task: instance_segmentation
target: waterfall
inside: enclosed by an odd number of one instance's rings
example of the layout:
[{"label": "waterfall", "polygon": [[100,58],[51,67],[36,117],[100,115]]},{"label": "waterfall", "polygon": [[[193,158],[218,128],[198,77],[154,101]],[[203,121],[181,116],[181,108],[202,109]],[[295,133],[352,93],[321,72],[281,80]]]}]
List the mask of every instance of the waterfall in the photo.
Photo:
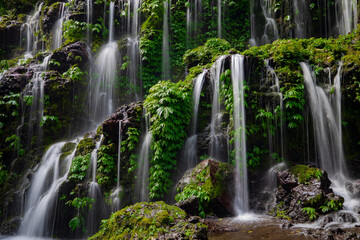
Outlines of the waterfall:
[{"label": "waterfall", "polygon": [[99,226],[100,220],[104,217],[104,212],[102,208],[104,206],[102,194],[100,187],[97,182],[96,180],[97,164],[97,155],[104,137],[102,134],[98,142],[96,142],[95,148],[92,152],[91,155],[91,174],[92,176],[91,181],[89,185],[88,196],[89,198],[94,199],[94,204],[92,204],[92,208],[90,208],[88,214],[86,224],[87,222],[87,229],[89,233],[94,234],[97,230]]},{"label": "waterfall", "polygon": [[86,21],[88,25],[86,29],[86,37],[88,45],[91,44],[91,30],[89,24],[93,23],[92,22],[92,18],[93,6],[92,0],[87,0],[86,3]]},{"label": "waterfall", "polygon": [[63,42],[62,33],[63,35],[63,24],[66,17],[67,11],[68,10],[65,3],[60,3],[60,8],[58,20],[56,22],[53,28],[53,34],[52,49],[54,50],[60,47],[62,47],[61,46]]},{"label": "waterfall", "polygon": [[[279,99],[279,104],[273,104],[272,107],[272,113],[274,117],[274,119],[273,123],[275,127],[275,132],[271,134],[271,130],[269,127],[268,139],[269,137],[269,147],[271,160],[273,161],[273,157],[272,155],[274,151],[275,144],[273,143],[272,136],[274,134],[276,138],[278,125],[278,120],[276,117],[277,111],[280,110],[279,117],[280,115],[280,135],[275,139],[280,139],[280,144],[278,144],[280,149],[281,156],[284,157],[284,135],[283,112],[283,97],[281,92],[280,87],[279,79],[273,68],[269,65],[269,60],[265,60],[266,70],[266,84],[270,85],[270,93],[266,93],[266,96],[273,97],[275,97]],[[277,109],[277,106],[280,106],[280,109]]]},{"label": "waterfall", "polygon": [[294,13],[293,13],[295,24],[295,37],[298,38],[307,38],[311,36],[311,31],[310,31],[312,24],[310,11],[308,2],[305,0],[297,0],[295,1],[294,2]]},{"label": "waterfall", "polygon": [[235,161],[236,165],[235,176],[235,196],[234,205],[235,211],[238,215],[247,212],[249,209],[249,195],[248,190],[247,167],[246,151],[245,116],[244,88],[245,73],[244,64],[244,56],[238,55],[233,55],[231,59],[231,75],[233,87],[234,113],[233,117],[234,121],[234,127],[235,135],[234,133],[235,143]]},{"label": "waterfall", "polygon": [[148,201],[149,199],[149,193],[148,189],[149,181],[149,170],[150,166],[151,148],[151,143],[152,135],[150,131],[150,117],[149,115],[145,115],[146,131],[141,147],[140,153],[138,161],[137,178],[135,186],[135,193],[138,198],[140,202]]},{"label": "waterfall", "polygon": [[[45,57],[42,64],[39,65],[38,71],[34,73],[33,79],[31,81],[32,86],[31,90],[32,102],[29,117],[28,140],[28,145],[30,149],[31,147],[32,136],[36,136],[36,140],[37,146],[41,146],[42,142],[43,134],[42,128],[44,113],[44,82],[43,75],[45,70],[46,72],[48,65],[51,55],[48,55],[50,56]],[[35,130],[35,135],[34,133]]]},{"label": "waterfall", "polygon": [[185,170],[195,167],[195,166],[197,162],[197,134],[196,136],[197,127],[198,115],[200,99],[202,89],[207,71],[205,71],[200,74],[196,78],[193,90],[192,98],[193,110],[193,114],[191,126],[191,134],[189,138],[188,137],[184,145],[184,158],[186,162],[184,165],[185,165]]},{"label": "waterfall", "polygon": [[262,45],[270,43],[280,38],[279,33],[275,18],[275,11],[274,13],[275,1],[273,0],[260,0],[260,5],[262,14],[265,20],[263,25],[264,29],[258,29],[261,22],[257,22],[258,18],[255,14],[256,9],[254,1],[251,1],[251,35],[250,44],[251,46]]},{"label": "waterfall", "polygon": [[318,164],[329,174],[330,178],[341,178],[347,173],[342,142],[341,117],[341,94],[340,85],[342,64],[340,64],[337,75],[334,80],[334,86],[335,93],[335,97],[332,99],[330,90],[327,92],[321,87],[316,84],[315,76],[308,63],[300,63],[304,76],[304,80],[309,101],[310,108],[313,121],[313,126],[315,133],[317,155],[319,160]]},{"label": "waterfall", "polygon": [[[25,59],[31,58],[33,54],[35,54],[37,47],[37,41],[39,40],[37,34],[35,34],[39,31],[40,27],[39,22],[40,24],[40,16],[42,8],[44,4],[43,2],[38,2],[33,13],[27,17],[26,23],[25,23],[21,26],[20,37],[20,41],[22,41],[22,36],[24,31],[26,35],[26,46]],[[22,45],[21,42],[20,42],[20,46]]]},{"label": "waterfall", "polygon": [[336,22],[336,27],[339,35],[345,35],[352,31],[354,28],[355,30],[358,21],[357,6],[357,0],[337,0],[335,4]]},{"label": "waterfall", "polygon": [[[58,193],[60,187],[67,179],[71,164],[71,162],[75,154],[75,150],[68,156],[65,159],[61,160],[62,149],[66,142],[61,142],[51,146],[47,151],[38,167],[31,180],[31,186],[27,195],[27,199],[25,207],[25,213],[21,224],[19,230],[20,235],[37,237],[52,236],[52,231],[55,218],[55,213],[57,202],[59,198]],[[77,140],[72,142],[80,142]]]},{"label": "waterfall", "polygon": [[213,91],[212,102],[212,109],[210,129],[210,149],[209,153],[210,157],[214,158],[217,160],[222,160],[221,145],[221,125],[222,117],[220,99],[219,101],[220,93],[220,77],[224,69],[225,56],[221,56],[210,69],[210,73],[212,84]]},{"label": "waterfall", "polygon": [[122,130],[122,125],[121,127],[122,122],[120,119],[119,123],[118,132],[118,149],[117,168],[117,183],[116,188],[114,191],[111,195],[112,203],[112,211],[114,212],[120,209],[120,199],[119,195],[121,192],[120,180],[121,174],[121,146],[122,136],[121,138]]},{"label": "waterfall", "polygon": [[162,78],[163,80],[167,80],[171,77],[170,72],[170,54],[169,33],[169,17],[171,6],[171,1],[169,0],[165,0],[164,3],[164,9],[163,24],[163,28],[162,49]]},{"label": "waterfall", "polygon": [[218,0],[217,2],[218,12],[218,24],[217,29],[218,27],[217,31],[218,29],[218,38],[221,38],[222,36],[222,0]]},{"label": "waterfall", "polygon": [[99,74],[98,78],[92,77],[90,81],[90,103],[89,103],[91,118],[97,123],[103,120],[113,112],[114,106],[113,101],[114,97],[113,90],[114,84],[116,77],[116,73],[118,61],[118,46],[114,39],[114,28],[113,24],[114,20],[114,2],[111,1],[109,11],[109,42],[101,49],[99,54],[95,60],[95,71]]},{"label": "waterfall", "polygon": [[139,70],[141,66],[141,57],[139,47],[139,43],[140,19],[141,21],[140,14],[141,0],[135,0],[133,1],[128,1],[128,33],[129,37],[128,38],[128,45],[127,50],[129,58],[129,63],[128,68],[127,75],[130,80],[130,90],[134,93],[135,101],[140,101],[142,97],[142,89],[141,78],[139,75]]},{"label": "waterfall", "polygon": [[198,41],[199,30],[202,14],[202,0],[189,0],[187,8],[186,22],[187,34],[187,46],[188,48],[192,48]]}]

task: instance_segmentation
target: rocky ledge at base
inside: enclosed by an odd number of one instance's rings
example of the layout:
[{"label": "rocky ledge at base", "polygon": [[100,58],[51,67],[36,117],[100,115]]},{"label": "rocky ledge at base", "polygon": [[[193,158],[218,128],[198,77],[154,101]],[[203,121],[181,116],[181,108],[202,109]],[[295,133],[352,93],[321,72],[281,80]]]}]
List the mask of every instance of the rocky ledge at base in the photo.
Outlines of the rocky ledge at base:
[{"label": "rocky ledge at base", "polygon": [[297,165],[287,170],[277,172],[277,177],[279,185],[278,189],[276,191],[276,208],[272,211],[275,217],[287,219],[295,223],[302,223],[315,220],[320,216],[336,211],[341,210],[343,207],[344,200],[341,196],[334,194],[332,189],[330,188],[331,182],[328,177],[328,175],[324,170],[317,168],[304,165]]},{"label": "rocky ledge at base", "polygon": [[108,220],[104,220],[99,232],[93,236],[88,240],[121,239],[161,239],[165,240],[170,239],[207,239],[207,227],[199,217],[188,217],[185,211],[175,206],[168,205],[161,201],[156,202],[142,202],[126,207],[112,215]]}]

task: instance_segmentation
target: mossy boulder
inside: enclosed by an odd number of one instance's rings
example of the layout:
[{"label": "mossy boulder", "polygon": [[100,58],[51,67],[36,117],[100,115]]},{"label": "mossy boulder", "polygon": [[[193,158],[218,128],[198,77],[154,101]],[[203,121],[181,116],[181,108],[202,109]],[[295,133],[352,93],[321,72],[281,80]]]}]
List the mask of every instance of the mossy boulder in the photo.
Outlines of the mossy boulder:
[{"label": "mossy boulder", "polygon": [[34,74],[33,69],[22,66],[16,66],[18,67],[11,68],[0,80],[0,96],[4,96],[11,93],[20,93],[31,80]]},{"label": "mossy boulder", "polygon": [[176,205],[185,210],[188,214],[204,216],[210,214],[214,214],[219,217],[230,216],[234,215],[233,207],[234,189],[233,181],[234,179],[234,167],[229,164],[210,159],[209,160],[205,160],[198,164],[195,168],[188,171],[180,181],[177,186],[178,193],[175,198],[178,203]]},{"label": "mossy boulder", "polygon": [[207,239],[207,226],[198,218],[188,218],[186,212],[177,207],[165,204],[164,202],[160,201],[156,202],[142,202],[126,207],[112,215],[108,220],[104,220],[99,232],[88,239],[90,240],[119,239]]},{"label": "mossy boulder", "polygon": [[272,212],[276,216],[297,222],[305,222],[314,220],[321,215],[342,209],[344,200],[341,196],[334,194],[332,189],[330,187],[331,182],[328,177],[327,172],[321,169],[304,165],[297,165],[287,170],[277,172],[277,178],[279,183],[279,187],[276,192],[276,201],[277,205]]},{"label": "mossy boulder", "polygon": [[90,138],[85,138],[81,140],[78,145],[75,154],[75,156],[84,156],[90,153],[94,150],[95,146],[95,142],[94,139]]}]

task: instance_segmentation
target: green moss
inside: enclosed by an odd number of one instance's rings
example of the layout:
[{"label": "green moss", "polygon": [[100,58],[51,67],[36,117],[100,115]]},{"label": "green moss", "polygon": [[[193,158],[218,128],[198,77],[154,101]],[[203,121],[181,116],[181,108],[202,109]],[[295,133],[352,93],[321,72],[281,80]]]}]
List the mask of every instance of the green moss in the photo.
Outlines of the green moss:
[{"label": "green moss", "polygon": [[323,170],[319,169],[320,168],[311,167],[304,165],[297,165],[293,167],[289,170],[289,171],[295,175],[298,179],[300,184],[305,184],[312,180],[311,179],[315,178],[319,179],[321,178],[323,174]]},{"label": "green moss", "polygon": [[95,141],[91,138],[85,138],[81,140],[78,145],[75,154],[75,156],[79,156],[79,155],[83,156],[90,153],[94,150],[95,146]]},{"label": "green moss", "polygon": [[231,49],[231,45],[225,40],[217,38],[213,38],[215,39],[210,39],[202,46],[200,46],[194,49],[186,51],[184,55],[183,60],[184,63],[187,67],[189,69],[195,66],[201,65],[205,65],[212,62],[214,57],[215,59],[217,56],[224,55],[224,52],[229,50]]},{"label": "green moss", "polygon": [[88,239],[90,240],[117,239],[154,239],[169,233],[179,233],[182,237],[182,239],[193,239],[196,237],[196,233],[200,231],[206,231],[207,228],[205,224],[199,223],[194,224],[186,221],[186,213],[178,207],[165,204],[164,202],[157,202],[151,203],[141,202],[134,205],[126,207],[123,209],[111,215],[110,219],[104,220],[99,232]]}]

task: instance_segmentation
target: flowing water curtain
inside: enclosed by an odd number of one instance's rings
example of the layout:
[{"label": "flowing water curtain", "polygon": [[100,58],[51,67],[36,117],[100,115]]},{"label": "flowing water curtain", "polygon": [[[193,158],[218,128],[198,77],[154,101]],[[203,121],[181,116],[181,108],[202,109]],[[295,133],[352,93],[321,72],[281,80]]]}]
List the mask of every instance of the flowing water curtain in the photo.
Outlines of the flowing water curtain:
[{"label": "flowing water curtain", "polygon": [[171,78],[170,69],[170,47],[169,36],[170,38],[169,31],[169,26],[170,16],[171,10],[170,12],[171,6],[171,0],[165,0],[164,3],[163,27],[162,56],[162,79],[164,80],[168,80]]}]

